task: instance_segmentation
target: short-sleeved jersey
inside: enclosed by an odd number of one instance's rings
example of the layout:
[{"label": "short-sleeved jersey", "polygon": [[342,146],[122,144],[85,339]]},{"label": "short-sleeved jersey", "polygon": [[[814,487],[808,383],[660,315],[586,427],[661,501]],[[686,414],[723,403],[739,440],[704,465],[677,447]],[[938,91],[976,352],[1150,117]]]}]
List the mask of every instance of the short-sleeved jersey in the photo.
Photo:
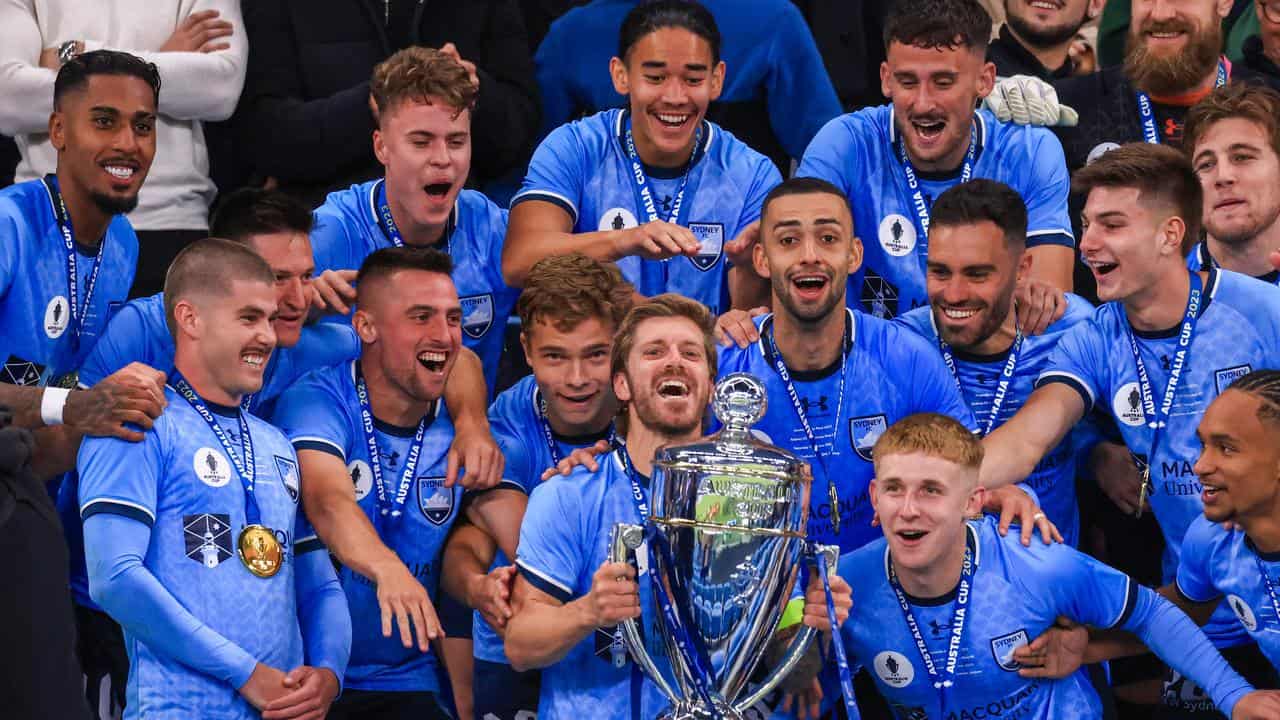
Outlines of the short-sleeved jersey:
[{"label": "short-sleeved jersey", "polygon": [[[843,553],[860,547],[880,534],[871,524],[873,512],[869,500],[869,483],[873,476],[872,447],[889,425],[913,413],[934,412],[952,416],[973,429],[972,415],[937,350],[905,326],[846,309],[848,320],[846,339],[847,355],[841,364],[816,372],[789,371],[822,457],[817,458],[797,414],[784,383],[775,368],[765,338],[744,349],[734,346],[720,348],[719,371],[721,378],[733,372],[749,372],[764,383],[768,398],[767,415],[752,428],[773,443],[790,451],[811,464],[813,476],[808,532],[810,539],[839,545]],[[834,481],[839,503],[839,532],[834,528],[829,488]],[[755,319],[762,336],[773,331],[771,314]],[[841,375],[844,379],[843,403],[838,402]]]},{"label": "short-sleeved jersey", "polygon": [[[594,572],[607,560],[611,534],[616,523],[640,524],[641,518],[632,497],[631,484],[619,456],[626,449],[618,449],[600,458],[598,471],[593,473],[579,466],[568,477],[556,476],[535,487],[522,524],[516,564],[521,576],[535,587],[565,604],[590,592]],[[538,716],[544,720],[595,717],[634,717],[630,683],[635,668],[621,639],[621,629],[598,629],[573,647],[561,660],[543,670]],[[637,560],[641,598],[641,621],[648,651],[663,668],[667,665],[656,637],[656,611],[646,591],[649,584],[646,546],[642,544]],[[643,681],[639,718],[654,718],[668,703],[647,676]]]},{"label": "short-sleeved jersey", "polygon": [[[541,481],[541,472],[556,464],[543,429],[544,425],[541,394],[533,376],[529,374],[496,398],[489,411],[491,433],[506,458],[502,486],[530,494]],[[492,663],[508,663],[502,640],[477,611],[473,621],[473,641],[474,657]],[[598,440],[608,438],[610,433],[608,429],[601,433],[582,437],[567,437],[551,432],[559,458],[568,457],[574,450],[592,445]],[[512,563],[499,547],[491,567],[505,566]]]},{"label": "short-sleeved jersey", "polygon": [[[453,261],[452,278],[461,302],[463,343],[480,357],[491,397],[494,391],[506,325],[519,293],[504,282],[501,269],[501,255],[507,227],[508,213],[479,192],[464,189],[459,193],[443,245]],[[393,242],[383,229],[378,217],[379,197],[384,181],[379,179],[352,186],[348,189],[331,193],[314,214],[315,221],[311,236],[317,275],[327,270],[358,269],[366,257],[379,249],[393,246]]]},{"label": "short-sleeved jersey", "polygon": [[[1024,404],[1033,391],[1036,380],[1046,367],[1051,352],[1065,331],[1092,316],[1095,308],[1082,298],[1068,293],[1066,313],[1041,334],[1025,336],[1006,394],[993,427],[999,427],[1009,420]],[[1032,473],[1023,482],[1034,490],[1046,515],[1059,528],[1068,544],[1076,546],[1079,527],[1079,514],[1075,491],[1076,456],[1070,435],[1041,459]],[[980,430],[988,420],[1001,376],[1005,369],[1009,351],[989,356],[971,354],[952,348],[961,393],[970,408]],[[920,334],[936,348],[940,346],[931,306],[925,306],[899,316],[899,320]]]},{"label": "short-sleeved jersey", "polygon": [[[879,317],[893,317],[927,303],[924,266],[927,255],[927,239],[917,237],[916,213],[896,148],[897,133],[891,104],[839,116],[826,124],[808,147],[796,175],[826,179],[845,192],[852,205],[855,236],[861,238],[866,256],[859,272],[849,277],[849,302],[860,301],[866,311]],[[984,109],[974,113],[978,146],[971,177],[1002,181],[1018,192],[1028,210],[1027,246],[1053,245],[1075,246],[1067,210],[1069,180],[1061,146],[1051,133],[1042,128],[1002,123]],[[927,207],[943,192],[961,181],[961,171],[942,176],[916,172]]]},{"label": "short-sleeved jersey", "polygon": [[[398,519],[380,515],[368,448],[364,436],[354,377],[355,361],[311,372],[280,397],[273,420],[285,431],[296,450],[318,450],[342,459],[351,475],[357,502],[378,531],[381,540],[396,554],[433,597],[437,596],[442,546],[461,504],[462,488],[444,486],[447,451],[453,439],[453,426],[442,401],[431,411],[417,466],[406,497],[403,515]],[[438,691],[436,655],[403,646],[398,637],[384,638],[381,632],[379,607],[374,583],[345,566],[338,571],[352,615],[352,648],[344,687],[374,691]],[[396,495],[417,427],[402,428],[374,420],[384,486],[389,499]]]},{"label": "short-sleeved jersey", "polygon": [[1220,598],[1270,661],[1273,667],[1280,668],[1280,616],[1259,569],[1259,561],[1280,597],[1280,554],[1260,552],[1241,529],[1226,531],[1221,525],[1201,516],[1192,522],[1182,542],[1182,550],[1176,578],[1176,587],[1179,593],[1193,602],[1209,602]]},{"label": "short-sleeved jersey", "polygon": [[[884,538],[840,558],[840,577],[861,579],[852,583],[854,611],[840,630],[855,662],[867,669],[898,718],[957,718],[1012,717],[1029,720],[1054,720],[1102,717],[1101,703],[1083,670],[1061,680],[1023,679],[1011,654],[1052,626],[1059,615],[1100,628],[1124,627],[1137,600],[1137,585],[1125,575],[1063,544],[1022,546],[1016,532],[1001,538],[994,518],[988,516],[967,525],[975,543],[975,565],[961,639],[953,687],[946,690],[946,708],[932,682],[888,578],[889,548]],[[937,599],[907,598],[935,667],[942,669],[946,663],[956,599],[955,590]]]},{"label": "short-sleeved jersey", "polygon": [[[701,255],[653,262],[632,256],[617,261],[624,275],[646,297],[671,291],[702,302],[717,314],[729,309],[723,246],[759,217],[762,202],[768,191],[781,182],[780,174],[770,161],[715,124],[704,121],[701,147],[695,150],[677,220],[701,241]],[[620,230],[646,222],[648,217],[633,178],[633,168],[625,146],[628,111],[612,109],[563,125],[552,132],[536,149],[523,184],[511,204],[532,200],[548,201],[564,209],[573,218],[573,233]],[[655,209],[660,219],[669,217],[686,169],[671,171],[646,166],[645,171],[656,200]]]},{"label": "short-sleeved jersey", "polygon": [[[32,180],[0,190],[0,357],[4,363],[0,381],[20,385],[55,385],[71,388],[76,387],[75,373],[96,342],[113,311],[125,301],[134,276],[138,253],[138,239],[124,215],[112,217],[98,249],[76,242],[76,297],[70,298],[65,243],[54,209],[55,201],[42,180]],[[102,255],[91,300],[81,324],[78,344],[73,337],[71,302],[81,308],[98,253]]]},{"label": "short-sleeved jersey", "polygon": [[[256,417],[247,417],[253,448],[255,473],[254,494],[261,513],[260,523],[272,530],[284,548],[284,565],[273,578],[255,577],[236,557],[237,537],[246,524],[246,493],[232,460],[205,421],[177,392],[166,388],[167,407],[140,444],[99,437],[86,437],[79,452],[81,514],[84,519],[98,513],[112,513],[140,521],[152,529],[144,566],[184,608],[209,627],[268,666],[293,669],[303,662],[304,653],[298,617],[293,565],[299,541],[299,472],[294,451],[280,431]],[[124,627],[125,641],[130,659],[126,718],[188,718],[196,707],[201,717],[223,720],[256,718],[260,715],[229,684],[197,673],[175,659],[152,649]],[[236,410],[205,403],[238,454],[242,450]]]},{"label": "short-sleeved jersey", "polygon": [[[1191,270],[1207,270],[1211,267],[1220,267],[1216,259],[1212,257],[1206,242],[1200,241],[1193,246],[1187,257],[1187,267]],[[1258,280],[1274,285],[1280,285],[1280,270],[1272,270],[1263,275],[1255,276]]]},{"label": "short-sleeved jersey", "polygon": [[[1280,367],[1280,289],[1229,271],[1211,269],[1204,289],[1204,300],[1181,380],[1173,398],[1168,427],[1163,432],[1156,458],[1147,458],[1154,433],[1144,412],[1136,365],[1127,337],[1127,316],[1120,302],[1105,303],[1089,321],[1076,325],[1061,338],[1037,384],[1063,382],[1081,395],[1087,411],[1096,405],[1114,418],[1126,447],[1149,464],[1152,487],[1149,501],[1166,540],[1165,578],[1171,581],[1176,568],[1181,541],[1192,521],[1202,514],[1201,483],[1192,469],[1201,449],[1194,432],[1205,409],[1231,382],[1255,369]],[[1134,332],[1157,404],[1164,392],[1178,340],[1179,327],[1156,333]],[[1206,633],[1220,648],[1240,643],[1245,639],[1238,623],[1222,608],[1206,628]]]}]

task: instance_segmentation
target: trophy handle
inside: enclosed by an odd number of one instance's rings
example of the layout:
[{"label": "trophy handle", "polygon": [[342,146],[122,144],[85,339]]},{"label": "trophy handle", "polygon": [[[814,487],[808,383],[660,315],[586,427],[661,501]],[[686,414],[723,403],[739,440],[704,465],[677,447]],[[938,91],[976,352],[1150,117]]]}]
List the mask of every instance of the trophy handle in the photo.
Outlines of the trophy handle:
[{"label": "trophy handle", "polygon": [[[623,633],[623,640],[632,659],[657,686],[660,692],[673,704],[680,704],[681,696],[676,693],[660,672],[645,648],[635,618],[629,618],[620,623]],[[639,525],[619,523],[614,526],[611,537],[609,557],[609,562],[632,563],[635,551],[642,545],[644,536],[644,528]],[[637,573],[637,582],[641,581]]]}]

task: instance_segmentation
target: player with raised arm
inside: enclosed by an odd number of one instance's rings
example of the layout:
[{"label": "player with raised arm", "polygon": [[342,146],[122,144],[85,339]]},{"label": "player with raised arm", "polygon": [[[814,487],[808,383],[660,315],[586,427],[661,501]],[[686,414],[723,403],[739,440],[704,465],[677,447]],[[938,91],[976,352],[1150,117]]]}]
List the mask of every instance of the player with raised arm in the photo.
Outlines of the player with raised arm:
[{"label": "player with raised arm", "polygon": [[309,542],[298,504],[298,464],[287,439],[276,428],[242,410],[242,397],[261,389],[263,370],[276,343],[271,320],[277,311],[271,268],[250,249],[230,241],[209,239],[184,248],[170,268],[165,286],[167,317],[177,345],[166,410],[139,444],[104,438],[86,438],[79,454],[80,495],[92,598],[124,628],[131,661],[125,718],[189,718],[196,707],[203,716],[224,718],[321,717],[338,692],[350,649],[350,615],[329,559],[317,542]]}]

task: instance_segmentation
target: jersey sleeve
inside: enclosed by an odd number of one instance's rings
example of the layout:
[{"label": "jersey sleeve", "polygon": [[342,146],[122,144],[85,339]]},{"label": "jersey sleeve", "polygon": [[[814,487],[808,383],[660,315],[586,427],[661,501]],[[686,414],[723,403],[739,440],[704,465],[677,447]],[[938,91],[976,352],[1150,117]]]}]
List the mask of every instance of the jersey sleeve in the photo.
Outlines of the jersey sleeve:
[{"label": "jersey sleeve", "polygon": [[580,535],[582,516],[580,512],[580,473],[575,473],[568,478],[555,478],[538,486],[531,497],[521,525],[516,564],[520,573],[530,584],[564,604],[575,598],[576,581],[583,573],[585,541]]},{"label": "jersey sleeve", "polygon": [[588,159],[574,123],[570,123],[556,128],[540,143],[531,160],[522,187],[512,200],[512,206],[527,200],[541,200],[555,204],[568,212],[576,225],[583,191],[584,181],[588,174]]},{"label": "jersey sleeve", "polygon": [[296,357],[305,358],[306,368],[322,368],[340,364],[358,358],[360,353],[360,341],[353,327],[346,323],[314,323],[304,329],[297,346]]},{"label": "jersey sleeve", "polygon": [[508,428],[495,424],[492,428],[493,437],[505,459],[503,476],[499,486],[517,490],[529,495],[544,468],[532,468],[533,463],[526,444],[519,436]]},{"label": "jersey sleeve", "polygon": [[0,200],[0,301],[4,300],[20,262],[20,243],[22,239],[22,224],[20,220],[21,215],[11,199]]},{"label": "jersey sleeve", "polygon": [[322,205],[313,212],[313,225],[310,237],[315,263],[315,273],[316,277],[328,270],[358,270],[361,262],[355,259],[352,247],[355,240],[349,233],[345,219],[340,209],[329,205]]},{"label": "jersey sleeve", "polygon": [[[79,475],[79,505],[82,521],[100,512],[128,517],[150,527],[155,523],[160,481],[163,475],[164,463],[161,436],[168,426],[163,415],[150,432],[146,432],[142,441],[135,443],[114,438],[86,437],[80,447],[77,464]],[[128,472],[121,472],[119,468],[128,468]]]},{"label": "jersey sleeve", "polygon": [[135,360],[167,373],[171,359],[160,358],[147,340],[149,336],[147,325],[141,311],[132,302],[121,308],[110,320],[103,335],[94,344],[79,372],[79,383],[85,387],[91,387]]},{"label": "jersey sleeve", "polygon": [[747,190],[743,211],[733,235],[734,238],[746,227],[760,218],[764,199],[771,190],[782,182],[782,178],[776,166],[766,158],[758,157],[755,164],[754,173],[751,183]]},{"label": "jersey sleeve", "polygon": [[1047,130],[1036,128],[1037,142],[1034,143],[1035,153],[1033,160],[1034,171],[1029,179],[1031,185],[1021,193],[1026,204],[1028,216],[1027,239],[1026,244],[1028,248],[1044,245],[1060,245],[1073,248],[1075,243],[1068,211],[1068,197],[1070,189],[1070,179],[1063,150],[1057,138]]},{"label": "jersey sleeve", "polygon": [[1205,603],[1221,597],[1222,593],[1217,589],[1212,580],[1211,569],[1215,535],[1223,532],[1218,526],[1203,517],[1198,517],[1190,526],[1183,538],[1176,577],[1176,590],[1184,597],[1196,603]]},{"label": "jersey sleeve", "polygon": [[272,422],[284,432],[296,451],[315,450],[328,453],[346,461],[348,452],[352,446],[351,427],[345,415],[346,400],[337,396],[323,380],[325,374],[317,372],[308,375],[284,393],[277,403]]},{"label": "jersey sleeve", "polygon": [[[1030,596],[1047,597],[1051,612],[1094,627],[1109,628],[1124,626],[1135,608],[1139,585],[1124,574],[1064,544],[1037,545],[1031,549],[1013,548],[1025,566],[1015,574]],[[1021,541],[1001,538],[1008,548]]]},{"label": "jersey sleeve", "polygon": [[829,181],[849,196],[853,188],[853,174],[859,171],[855,166],[862,156],[860,145],[846,116],[838,116],[825,124],[806,149],[796,173],[796,177],[813,177]]},{"label": "jersey sleeve", "polygon": [[1092,322],[1082,322],[1065,332],[1050,354],[1044,370],[1035,382],[1037,388],[1056,382],[1063,383],[1077,392],[1083,400],[1085,415],[1093,408],[1103,386],[1103,373],[1102,369],[1106,345],[1096,324]]}]

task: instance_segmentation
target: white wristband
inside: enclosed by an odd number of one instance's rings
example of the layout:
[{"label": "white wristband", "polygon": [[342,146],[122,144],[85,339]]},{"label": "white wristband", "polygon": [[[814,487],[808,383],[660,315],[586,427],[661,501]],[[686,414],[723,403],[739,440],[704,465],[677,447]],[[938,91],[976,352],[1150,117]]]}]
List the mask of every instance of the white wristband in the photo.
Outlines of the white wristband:
[{"label": "white wristband", "polygon": [[41,403],[41,418],[46,426],[56,426],[63,424],[63,412],[66,401],[71,391],[65,388],[45,388],[42,394]]}]

